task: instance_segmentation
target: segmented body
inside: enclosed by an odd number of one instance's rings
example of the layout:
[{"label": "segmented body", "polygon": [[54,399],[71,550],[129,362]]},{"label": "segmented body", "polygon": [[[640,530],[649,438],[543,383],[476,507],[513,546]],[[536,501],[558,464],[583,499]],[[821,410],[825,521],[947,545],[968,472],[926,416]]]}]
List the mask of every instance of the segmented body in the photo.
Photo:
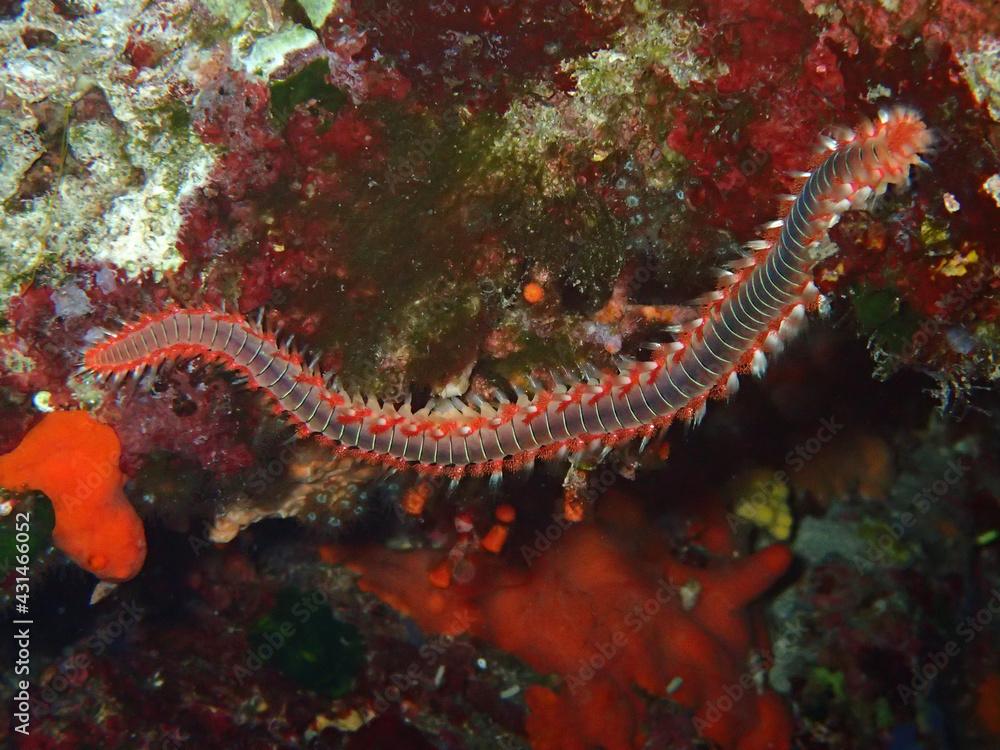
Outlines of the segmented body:
[{"label": "segmented body", "polygon": [[676,342],[658,349],[649,361],[634,362],[597,380],[560,386],[508,403],[470,405],[449,400],[445,409],[421,410],[353,398],[327,381],[258,325],[240,316],[209,309],[173,309],[147,316],[85,352],[85,367],[99,374],[122,374],[175,357],[199,356],[220,361],[246,376],[250,385],[264,390],[298,423],[303,433],[315,433],[368,460],[451,476],[495,474],[533,460],[608,446],[665,428],[676,418],[699,420],[708,399],[732,393],[738,385],[738,372],[763,372],[766,352],[776,353],[803,322],[806,310],[821,302],[811,276],[829,229],[846,210],[862,207],[890,184],[906,183],[909,170],[930,143],[930,134],[914,112],[898,107],[837,140],[825,139],[830,153],[805,181],[784,219],[769,224],[764,238],[747,244],[757,252],[733,264],[732,270],[723,273],[720,289],[707,296],[702,317],[690,324]]}]

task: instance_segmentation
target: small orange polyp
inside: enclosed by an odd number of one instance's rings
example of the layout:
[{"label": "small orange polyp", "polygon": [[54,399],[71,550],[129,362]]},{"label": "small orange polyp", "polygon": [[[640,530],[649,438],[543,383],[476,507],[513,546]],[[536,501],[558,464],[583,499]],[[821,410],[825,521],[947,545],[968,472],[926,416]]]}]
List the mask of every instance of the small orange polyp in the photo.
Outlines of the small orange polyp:
[{"label": "small orange polyp", "polygon": [[523,288],[522,293],[525,300],[530,304],[536,304],[542,301],[545,296],[545,289],[538,283],[533,281],[526,284]]},{"label": "small orange polyp", "polygon": [[508,527],[499,523],[493,525],[484,537],[481,543],[482,547],[491,553],[498,554],[502,549],[508,537]]},{"label": "small orange polyp", "polygon": [[444,560],[432,569],[428,574],[428,580],[431,585],[439,589],[445,589],[450,586],[452,578],[451,564],[449,560]]},{"label": "small orange polyp", "polygon": [[511,504],[504,503],[496,507],[495,516],[498,521],[509,524],[515,520],[516,516],[516,510]]},{"label": "small orange polyp", "polygon": [[37,490],[44,492],[52,502],[55,516],[53,543],[77,564],[105,581],[118,582],[132,578],[141,570],[146,554],[146,542],[143,525],[123,492],[124,477],[119,469],[120,442],[113,429],[82,411],[64,411],[49,413],[31,429],[14,451],[0,456],[0,486],[16,491]]}]

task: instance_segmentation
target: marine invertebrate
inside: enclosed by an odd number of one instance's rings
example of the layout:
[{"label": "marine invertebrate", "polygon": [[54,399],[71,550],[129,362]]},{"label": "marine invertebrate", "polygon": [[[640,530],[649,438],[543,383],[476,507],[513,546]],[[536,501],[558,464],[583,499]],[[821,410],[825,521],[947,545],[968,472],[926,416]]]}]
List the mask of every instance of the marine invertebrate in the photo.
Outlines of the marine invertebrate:
[{"label": "marine invertebrate", "polygon": [[830,251],[826,232],[850,208],[861,208],[891,185],[902,185],[932,140],[928,129],[914,112],[898,106],[838,138],[823,138],[830,153],[810,172],[801,173],[803,184],[798,196],[790,196],[788,214],[766,225],[764,237],[746,244],[751,252],[720,274],[720,288],[701,299],[702,315],[689,322],[670,345],[654,344],[650,360],[625,362],[616,373],[598,375],[576,384],[555,383],[530,397],[521,393],[516,403],[467,403],[452,399],[412,412],[408,403],[400,406],[352,396],[260,325],[239,315],[204,308],[170,309],[146,316],[86,351],[84,365],[93,372],[118,378],[174,357],[199,357],[220,362],[245,376],[252,387],[265,390],[305,433],[315,433],[338,444],[336,449],[396,468],[408,467],[457,479],[467,474],[500,476],[503,470],[519,468],[534,461],[589,450],[609,450],[617,444],[637,438],[647,439],[677,418],[699,422],[709,398],[721,398],[738,390],[738,372],[764,373],[767,353],[779,353],[785,340],[800,330],[807,308],[822,305],[811,270]]},{"label": "marine invertebrate", "polygon": [[123,493],[124,478],[118,467],[120,444],[112,428],[97,421],[84,411],[61,411],[48,414],[32,428],[14,451],[0,456],[0,486],[15,490],[37,489],[45,493],[52,502],[55,515],[53,543],[76,563],[103,580],[114,582],[130,579],[141,569],[146,553],[145,535],[142,523]]}]

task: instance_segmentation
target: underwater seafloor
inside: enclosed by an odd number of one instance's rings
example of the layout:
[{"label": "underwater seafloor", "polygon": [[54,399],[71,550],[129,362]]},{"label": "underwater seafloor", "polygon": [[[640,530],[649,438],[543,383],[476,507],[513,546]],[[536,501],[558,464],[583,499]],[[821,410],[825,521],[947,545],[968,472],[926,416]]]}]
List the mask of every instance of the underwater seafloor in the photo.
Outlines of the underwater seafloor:
[{"label": "underwater seafloor", "polygon": [[[35,750],[225,748],[636,750],[953,750],[1000,747],[1000,321],[1000,14],[989,0],[550,0],[263,0],[0,0],[0,453],[32,451],[35,492],[9,477],[0,501],[0,603],[6,625],[0,645],[2,746]],[[116,386],[78,369],[83,351],[127,322],[177,306],[264,314],[264,326],[308,349],[350,390],[390,401],[479,396],[489,401],[588,362],[600,371],[696,316],[689,301],[715,286],[714,271],[780,211],[778,195],[796,189],[789,171],[810,168],[819,135],[899,103],[917,110],[936,138],[907,189],[892,189],[868,211],[850,211],[829,234],[839,248],[814,273],[830,308],[728,402],[711,402],[701,426],[677,423],[640,453],[637,440],[603,456],[539,462],[533,471],[456,482],[353,460],[287,426],[268,400],[213,363],[178,356]]]}]

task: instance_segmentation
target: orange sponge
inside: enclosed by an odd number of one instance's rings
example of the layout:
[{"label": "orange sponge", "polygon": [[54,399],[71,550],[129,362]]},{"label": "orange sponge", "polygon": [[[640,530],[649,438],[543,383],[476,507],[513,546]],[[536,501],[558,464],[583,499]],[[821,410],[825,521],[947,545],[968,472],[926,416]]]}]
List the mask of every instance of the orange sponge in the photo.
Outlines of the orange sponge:
[{"label": "orange sponge", "polygon": [[48,414],[31,429],[14,451],[0,456],[0,486],[19,491],[31,489],[43,491],[52,502],[55,516],[53,543],[80,566],[106,581],[124,581],[136,575],[142,567],[147,552],[143,524],[123,493],[124,478],[119,469],[120,442],[114,430],[82,411],[62,411]]}]

